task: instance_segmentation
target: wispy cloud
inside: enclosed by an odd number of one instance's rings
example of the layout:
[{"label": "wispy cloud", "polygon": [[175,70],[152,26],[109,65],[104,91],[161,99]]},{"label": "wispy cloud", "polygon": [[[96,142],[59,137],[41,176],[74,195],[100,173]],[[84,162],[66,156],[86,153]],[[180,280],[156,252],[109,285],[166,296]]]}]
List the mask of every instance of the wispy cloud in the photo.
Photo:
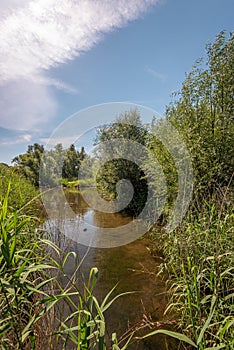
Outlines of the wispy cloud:
[{"label": "wispy cloud", "polygon": [[3,146],[7,146],[21,144],[27,143],[27,144],[31,142],[32,138],[32,135],[26,134],[24,135],[18,135],[17,138],[13,138],[11,139],[9,138],[0,142],[0,145]]},{"label": "wispy cloud", "polygon": [[34,131],[40,126],[46,125],[47,121],[55,116],[57,111],[57,104],[49,88],[46,86],[23,79],[20,79],[8,82],[4,85],[0,86],[0,126],[5,128],[19,130],[29,130]]},{"label": "wispy cloud", "polygon": [[21,8],[29,2],[29,0],[1,0],[0,5],[0,17],[3,17],[8,15],[14,11],[18,8]]},{"label": "wispy cloud", "polygon": [[[140,16],[160,0],[84,0],[25,0],[21,2],[14,0],[2,0],[0,7],[2,14],[0,22],[0,83],[8,93],[14,96],[17,92],[12,84],[14,83],[22,88],[26,81],[33,87],[31,94],[36,93],[39,99],[45,98],[53,115],[56,103],[51,95],[47,86],[52,86],[73,93],[77,90],[51,77],[49,70],[76,58],[84,52],[88,51],[102,39],[104,34],[121,27]],[[7,108],[6,116],[0,119],[2,126],[14,128],[20,126],[25,129],[36,125],[40,122],[38,115],[44,120],[48,117],[49,113],[38,104],[31,105],[33,114],[31,118],[35,121],[30,121],[28,117],[24,116],[20,108],[29,110],[30,102],[25,100],[29,89],[24,97],[22,94],[23,100],[15,99],[10,107],[3,103],[3,107]],[[36,84],[41,87],[36,91]]]},{"label": "wispy cloud", "polygon": [[24,131],[13,130],[5,129],[0,127],[0,145],[2,149],[2,146],[7,146],[21,144],[27,144],[32,141],[32,136],[31,134]]},{"label": "wispy cloud", "polygon": [[42,137],[38,140],[44,144],[46,144],[48,149],[55,147],[56,145],[61,143],[65,149],[66,148],[70,146],[70,145],[75,143],[75,138],[71,136],[69,137],[70,136],[64,137],[66,136],[61,136],[60,138],[56,137],[52,138]]},{"label": "wispy cloud", "polygon": [[167,79],[167,76],[165,74],[158,72],[151,68],[147,66],[146,65],[145,70],[146,72],[155,78],[159,80],[163,83],[165,83]]},{"label": "wispy cloud", "polygon": [[73,59],[99,42],[103,34],[117,28],[121,27],[131,20],[138,18],[141,14],[147,10],[149,6],[155,4],[159,0],[118,0],[114,1],[106,0],[95,1],[91,0],[82,0],[78,1],[70,0],[33,0],[21,9],[17,8],[15,12],[3,19],[0,24],[0,50],[1,54],[0,63],[0,77],[2,81],[11,80],[17,78],[25,78],[29,79],[36,76],[43,71]]}]

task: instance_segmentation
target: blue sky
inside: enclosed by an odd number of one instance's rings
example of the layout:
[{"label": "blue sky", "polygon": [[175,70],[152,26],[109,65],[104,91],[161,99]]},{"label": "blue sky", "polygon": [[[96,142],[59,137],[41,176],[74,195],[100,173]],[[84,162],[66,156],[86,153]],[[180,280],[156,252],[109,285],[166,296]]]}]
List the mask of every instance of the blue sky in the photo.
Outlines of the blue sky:
[{"label": "blue sky", "polygon": [[72,114],[84,108],[100,103],[127,101],[143,105],[163,114],[166,106],[170,101],[172,92],[179,90],[185,77],[185,72],[189,72],[196,59],[204,55],[206,42],[213,40],[222,29],[233,30],[233,22],[234,4],[233,0],[199,0],[195,1],[177,0],[112,0],[66,0],[0,0],[0,161],[9,163],[14,156],[26,151],[27,145],[36,142],[42,143],[60,123]]}]

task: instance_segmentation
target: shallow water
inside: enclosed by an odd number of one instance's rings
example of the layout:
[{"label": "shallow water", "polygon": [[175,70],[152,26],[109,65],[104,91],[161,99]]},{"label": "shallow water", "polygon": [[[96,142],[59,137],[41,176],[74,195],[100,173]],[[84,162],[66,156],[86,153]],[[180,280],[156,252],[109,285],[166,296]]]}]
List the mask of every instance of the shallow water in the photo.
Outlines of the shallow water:
[{"label": "shallow water", "polygon": [[[90,209],[79,193],[71,192],[67,192],[66,197],[72,209],[76,214],[76,218],[62,217],[60,214],[60,219],[64,224],[66,236],[62,235],[54,228],[55,220],[47,221],[47,228],[50,227],[50,231],[54,231],[56,243],[66,252],[73,251],[77,253],[80,261],[86,255],[79,271],[80,275],[88,276],[90,269],[94,266],[98,268],[99,272],[99,277],[95,290],[95,294],[100,302],[116,283],[117,285],[113,295],[129,291],[135,291],[135,293],[123,296],[115,302],[111,306],[106,313],[107,332],[110,338],[112,333],[116,331],[118,339],[122,337],[125,332],[130,329],[140,329],[136,335],[145,334],[153,330],[153,323],[163,321],[163,313],[167,305],[167,301],[164,284],[160,278],[156,277],[157,267],[161,257],[153,257],[150,251],[151,241],[145,237],[123,246],[105,249],[97,248],[89,248],[79,244],[70,238],[75,234],[69,235],[69,228],[74,231],[74,220],[76,221],[75,226],[77,231],[77,223],[81,223],[82,230],[84,233],[86,222],[95,226],[108,227],[117,227],[129,222],[130,218],[122,215],[118,213],[114,214],[106,214]],[[157,335],[144,341],[134,343],[127,348],[131,350],[137,349],[142,350],[158,349],[161,350],[167,349],[164,336]],[[74,271],[74,263],[71,257],[66,264],[66,273],[71,276]],[[175,348],[173,341],[169,339],[167,339],[169,349]],[[75,349],[72,345],[69,349]]]}]

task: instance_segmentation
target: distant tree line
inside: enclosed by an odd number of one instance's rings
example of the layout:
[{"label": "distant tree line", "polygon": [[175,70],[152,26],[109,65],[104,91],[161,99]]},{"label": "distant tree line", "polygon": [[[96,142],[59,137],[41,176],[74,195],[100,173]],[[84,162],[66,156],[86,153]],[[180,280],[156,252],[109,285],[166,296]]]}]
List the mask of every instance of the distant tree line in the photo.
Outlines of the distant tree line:
[{"label": "distant tree line", "polygon": [[[83,146],[80,151],[77,151],[73,143],[68,149],[64,149],[61,143],[59,143],[52,149],[46,152],[47,167],[46,169],[47,173],[45,174],[51,181],[58,177],[59,175],[63,178],[71,180],[77,179],[78,175],[79,168],[82,161],[86,156],[85,150]],[[20,155],[15,157],[12,161],[14,166],[20,174],[22,174],[31,181],[31,183],[37,187],[39,186],[39,176],[41,164],[43,160],[43,154],[45,154],[44,146],[37,143],[32,144],[34,145],[29,145],[26,153]],[[60,174],[59,167],[61,167],[62,171]],[[49,174],[53,175],[53,179]]]}]

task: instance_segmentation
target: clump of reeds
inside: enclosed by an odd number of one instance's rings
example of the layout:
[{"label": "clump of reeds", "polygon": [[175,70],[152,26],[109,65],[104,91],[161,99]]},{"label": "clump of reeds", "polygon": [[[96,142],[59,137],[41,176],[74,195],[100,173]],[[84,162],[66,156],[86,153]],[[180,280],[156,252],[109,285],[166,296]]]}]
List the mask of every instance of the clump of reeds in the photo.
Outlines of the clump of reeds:
[{"label": "clump of reeds", "polygon": [[[100,303],[95,296],[94,291],[97,280],[98,272],[96,268],[92,268],[87,283],[84,278],[81,285],[77,278],[77,272],[81,266],[78,262],[72,276],[66,275],[64,267],[68,258],[72,255],[78,261],[75,252],[69,252],[64,257],[62,251],[51,241],[43,236],[43,232],[35,228],[35,218],[27,216],[21,210],[15,211],[9,204],[9,199],[11,186],[10,182],[0,201],[0,346],[1,350],[50,349],[65,349],[69,342],[73,344],[77,350],[94,349],[107,350],[107,339],[105,323],[105,312],[117,298],[126,293],[116,296],[110,300],[114,287]],[[120,349],[115,332],[113,333],[110,347],[115,350],[125,350],[133,335],[130,335],[124,346]],[[59,311],[60,301],[68,305],[69,313],[64,317]],[[61,283],[60,276],[66,277],[66,283]]]},{"label": "clump of reeds", "polygon": [[[201,350],[216,349],[224,349],[229,350],[234,349],[234,275],[234,220],[233,205],[230,196],[230,191],[226,190],[225,194],[221,192],[206,199],[195,201],[188,215],[179,228],[170,233],[162,234],[165,260],[161,267],[162,271],[166,272],[168,277],[171,300],[166,312],[175,312],[179,318],[178,327],[181,332],[169,332],[171,336],[175,337],[183,342],[181,346],[186,343],[185,349],[196,348]],[[155,333],[164,332],[169,333],[158,329]]]}]

